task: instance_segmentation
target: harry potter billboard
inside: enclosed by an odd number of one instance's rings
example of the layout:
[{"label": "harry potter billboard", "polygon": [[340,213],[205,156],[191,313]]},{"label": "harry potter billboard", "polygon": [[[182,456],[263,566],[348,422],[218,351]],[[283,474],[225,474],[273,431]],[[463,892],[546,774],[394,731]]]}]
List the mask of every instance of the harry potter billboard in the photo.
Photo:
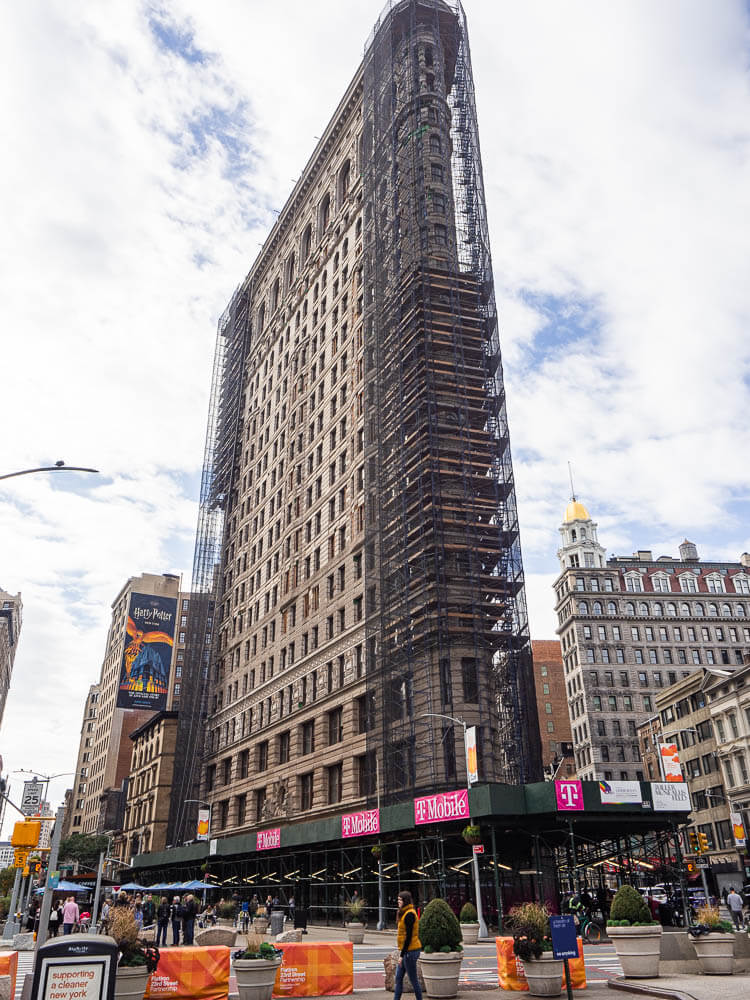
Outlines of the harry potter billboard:
[{"label": "harry potter billboard", "polygon": [[117,707],[131,709],[147,709],[157,712],[165,709],[166,705],[177,610],[177,599],[132,593],[126,627],[126,640],[121,669],[117,703]]}]

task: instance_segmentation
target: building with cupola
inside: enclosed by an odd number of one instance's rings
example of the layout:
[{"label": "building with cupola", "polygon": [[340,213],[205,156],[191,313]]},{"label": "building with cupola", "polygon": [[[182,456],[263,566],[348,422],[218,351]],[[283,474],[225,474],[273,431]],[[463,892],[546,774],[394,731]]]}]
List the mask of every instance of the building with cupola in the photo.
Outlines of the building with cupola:
[{"label": "building with cupola", "polygon": [[[679,547],[679,557],[662,555],[655,558],[651,550],[639,550],[630,556],[610,556],[599,542],[597,526],[584,505],[575,495],[566,508],[561,530],[560,573],[553,586],[577,773],[581,779],[644,780],[637,728],[655,712],[655,695],[701,666],[730,670],[743,664],[743,655],[750,652],[750,555],[744,553],[736,563],[700,560],[696,545],[686,539]],[[700,733],[687,729],[676,732],[682,758],[700,757]]]}]

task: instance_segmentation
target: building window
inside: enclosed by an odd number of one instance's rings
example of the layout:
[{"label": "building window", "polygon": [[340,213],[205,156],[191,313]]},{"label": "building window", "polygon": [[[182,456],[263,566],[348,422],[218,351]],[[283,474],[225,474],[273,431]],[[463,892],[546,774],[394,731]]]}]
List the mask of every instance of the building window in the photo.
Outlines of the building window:
[{"label": "building window", "polygon": [[341,742],[343,738],[343,721],[342,708],[335,709],[328,714],[328,743],[331,745]]},{"label": "building window", "polygon": [[698,590],[696,577],[691,573],[687,573],[680,576],[680,587],[682,592],[687,593],[694,593]]},{"label": "building window", "polygon": [[262,821],[264,817],[266,798],[266,790],[264,788],[256,790],[254,794],[255,800],[255,821],[258,822]]},{"label": "building window", "polygon": [[244,825],[246,817],[246,805],[247,799],[246,794],[238,795],[236,800],[237,804],[237,825],[239,826]]},{"label": "building window", "polygon": [[340,802],[342,798],[342,764],[338,763],[327,768],[328,800],[328,804],[334,804]]},{"label": "building window", "polygon": [[289,730],[280,734],[278,738],[278,758],[280,765],[289,762],[290,756],[290,735]]},{"label": "building window", "polygon": [[478,692],[479,687],[477,661],[473,658],[462,657],[461,662],[464,702],[477,703],[479,699]]},{"label": "building window", "polygon": [[299,778],[299,787],[300,807],[303,812],[311,809],[313,804],[313,772],[303,774]]},{"label": "building window", "polygon": [[303,724],[302,729],[302,755],[306,755],[314,752],[315,748],[314,720],[311,720]]}]

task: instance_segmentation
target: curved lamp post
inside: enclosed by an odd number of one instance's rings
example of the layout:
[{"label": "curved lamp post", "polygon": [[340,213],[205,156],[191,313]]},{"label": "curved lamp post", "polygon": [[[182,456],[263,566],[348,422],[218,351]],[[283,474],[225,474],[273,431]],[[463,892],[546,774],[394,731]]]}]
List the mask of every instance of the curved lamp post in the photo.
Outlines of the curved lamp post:
[{"label": "curved lamp post", "polygon": [[28,469],[0,475],[0,480],[7,479],[29,474],[44,472],[60,472],[64,471],[92,473],[98,474],[99,470],[83,467],[66,466],[63,460],[58,460],[53,466]]}]

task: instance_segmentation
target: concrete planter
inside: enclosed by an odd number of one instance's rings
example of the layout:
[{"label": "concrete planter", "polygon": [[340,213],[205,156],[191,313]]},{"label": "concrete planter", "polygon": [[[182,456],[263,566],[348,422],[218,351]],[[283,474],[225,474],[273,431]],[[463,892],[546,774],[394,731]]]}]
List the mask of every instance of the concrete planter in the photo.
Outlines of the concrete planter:
[{"label": "concrete planter", "polygon": [[268,920],[264,917],[255,917],[252,922],[253,930],[256,934],[264,935],[266,933],[268,926]]},{"label": "concrete planter", "polygon": [[228,918],[218,917],[216,921],[216,926],[220,928],[234,928],[234,918]]},{"label": "concrete planter", "polygon": [[696,953],[702,973],[708,975],[731,975],[734,970],[735,936],[733,932],[714,932],[690,939]]},{"label": "concrete planter", "polygon": [[541,958],[522,961],[524,972],[528,985],[530,996],[560,996],[562,991],[563,960],[554,958],[551,952],[542,954]]},{"label": "concrete planter", "polygon": [[236,977],[240,1000],[271,1000],[273,988],[277,973],[282,961],[281,957],[276,959],[235,959],[233,965]]},{"label": "concrete planter", "polygon": [[147,987],[150,974],[146,965],[141,966],[123,967],[118,966],[116,970],[114,993],[115,1000],[143,1000]]},{"label": "concrete planter", "polygon": [[475,944],[478,942],[479,928],[479,923],[461,923],[460,926],[462,934],[463,942],[466,945]]},{"label": "concrete planter", "polygon": [[345,925],[347,932],[349,941],[354,944],[362,944],[364,940],[365,930],[365,925],[358,922],[347,922]]},{"label": "concrete planter", "polygon": [[625,977],[630,978],[658,978],[662,930],[661,925],[632,926],[614,926],[608,925],[607,934],[613,943]]},{"label": "concrete planter", "polygon": [[437,998],[451,998],[456,996],[458,991],[458,983],[463,956],[461,952],[454,952],[446,953],[440,952],[429,954],[422,952],[418,963],[424,979],[427,996]]}]

